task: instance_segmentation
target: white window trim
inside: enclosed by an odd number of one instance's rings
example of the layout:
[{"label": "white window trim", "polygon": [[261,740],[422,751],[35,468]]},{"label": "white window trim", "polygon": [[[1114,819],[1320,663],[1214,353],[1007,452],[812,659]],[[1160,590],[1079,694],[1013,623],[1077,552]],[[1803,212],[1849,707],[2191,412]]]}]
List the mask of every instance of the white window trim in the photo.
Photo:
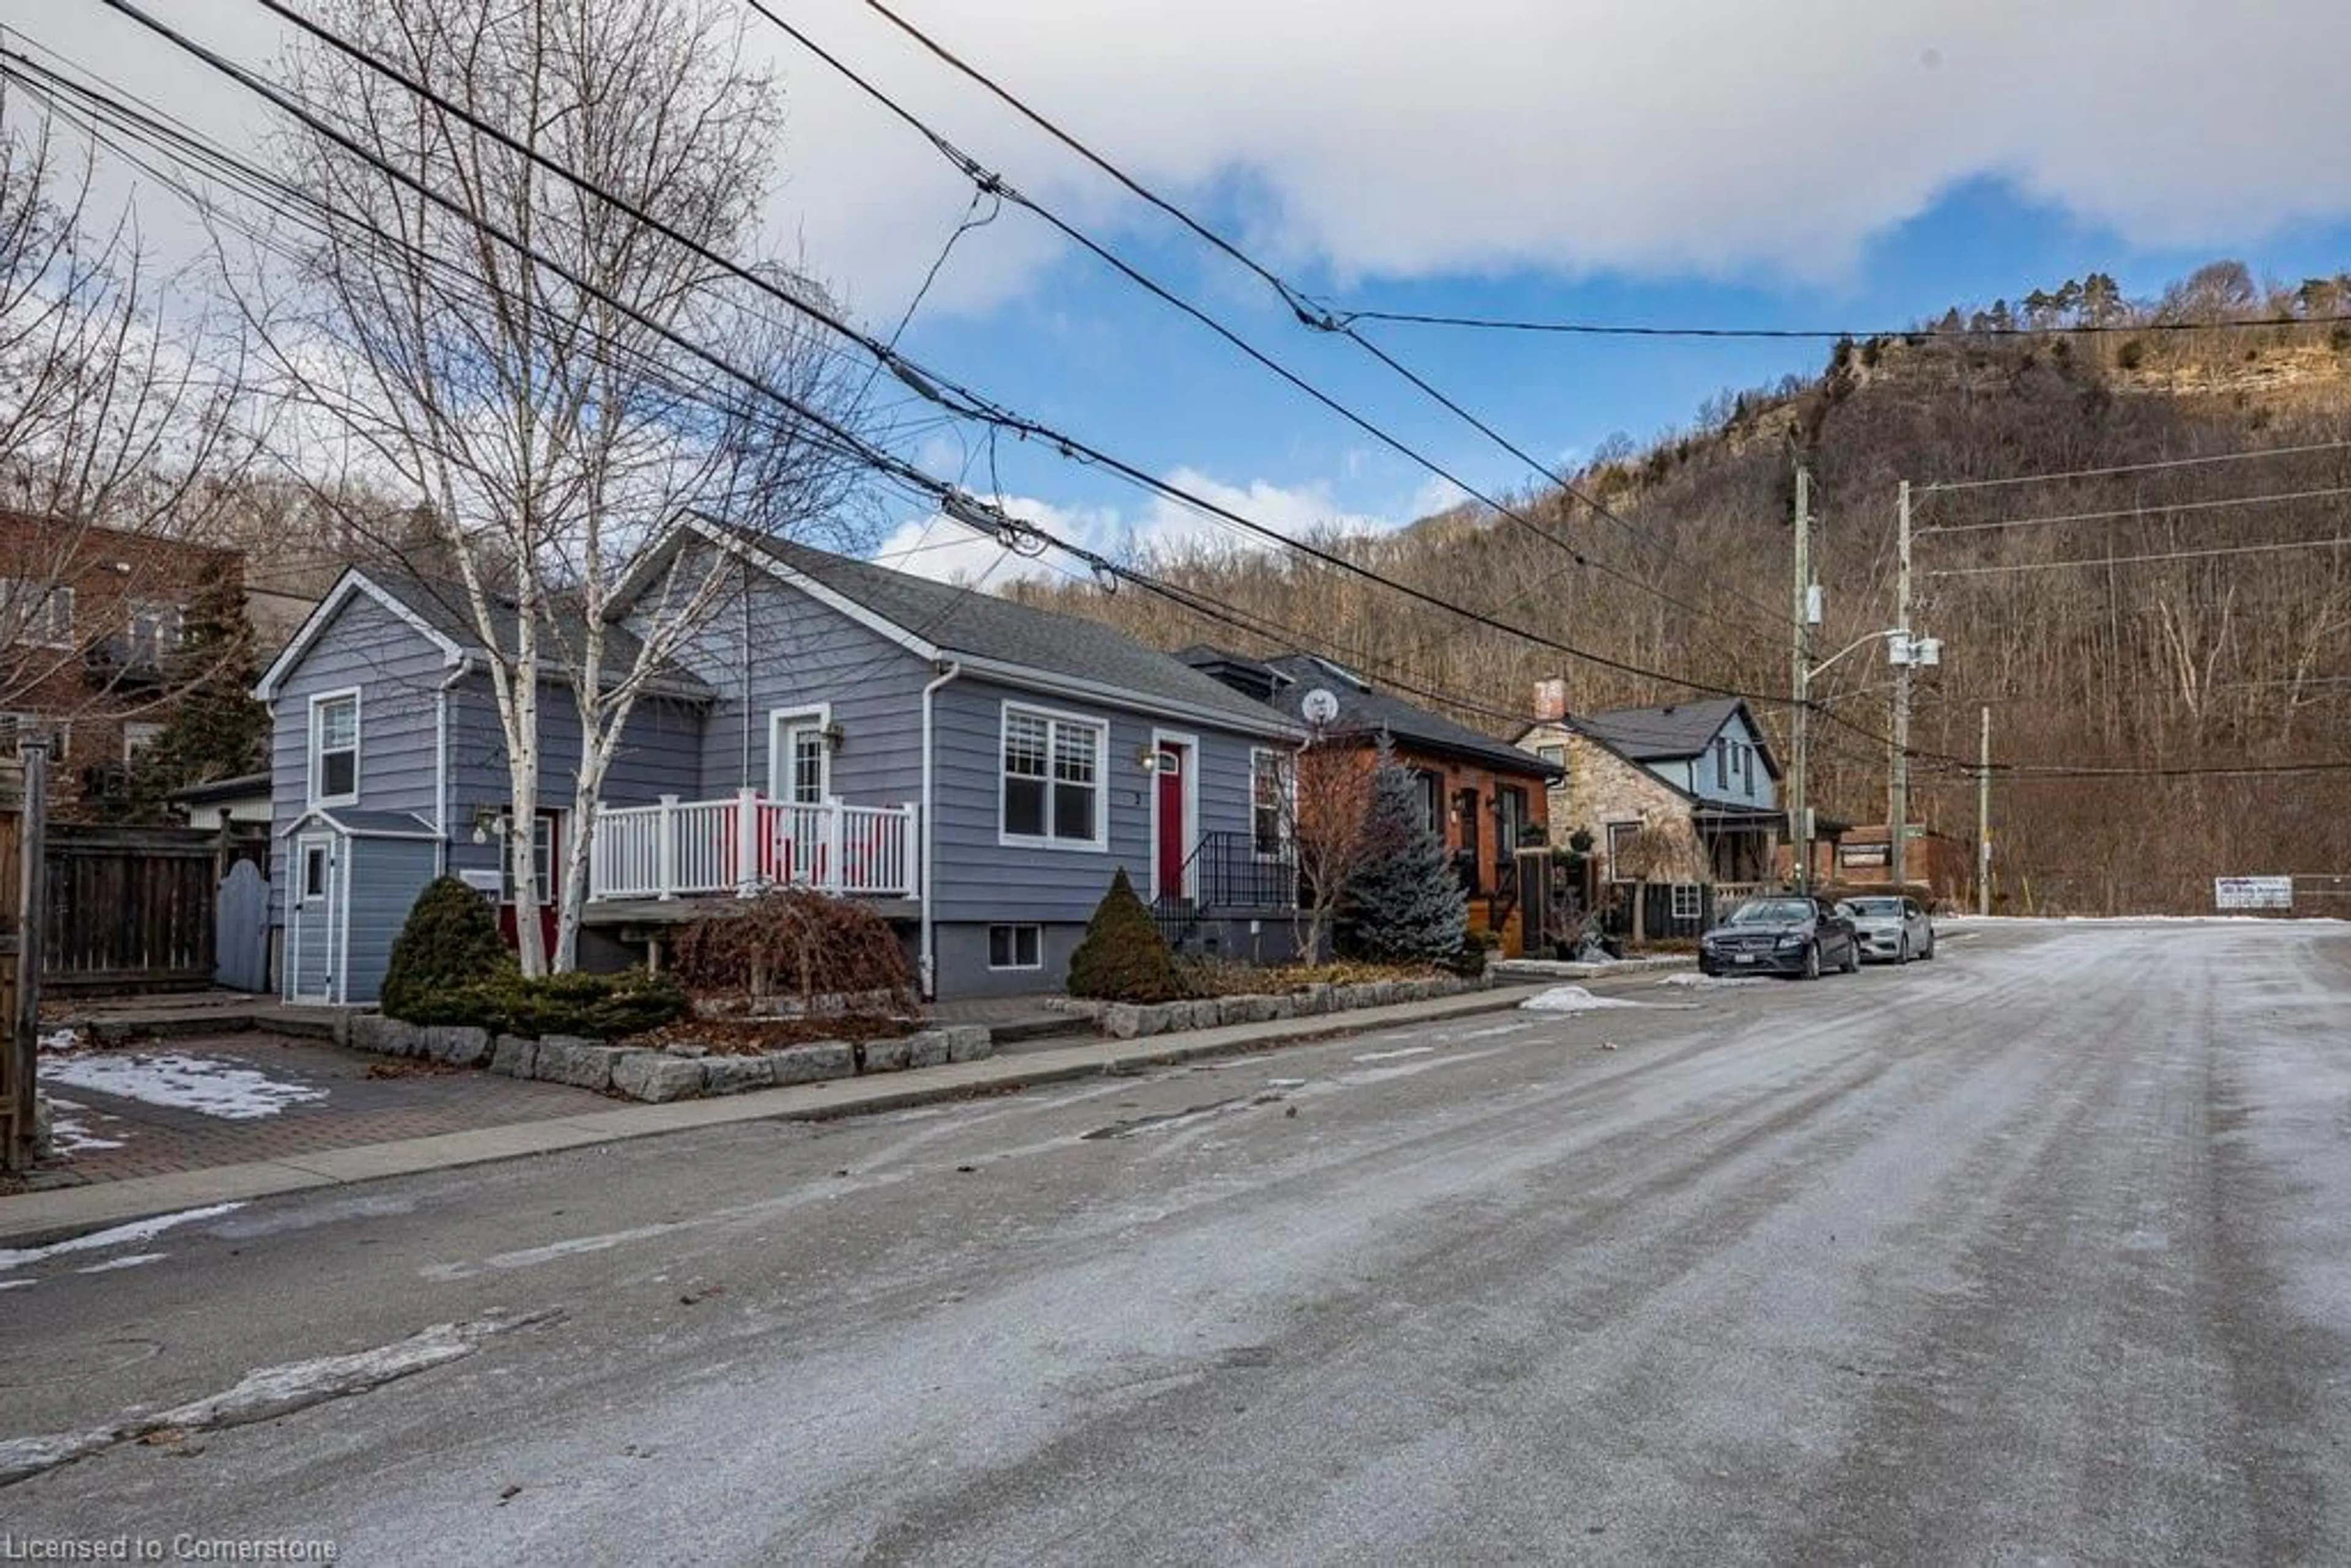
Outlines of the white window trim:
[{"label": "white window trim", "polygon": [[[1249,832],[1254,858],[1260,863],[1278,863],[1294,854],[1297,803],[1296,753],[1276,748],[1258,747],[1249,750]],[[1258,848],[1256,836],[1257,783],[1260,761],[1271,758],[1282,787],[1278,833],[1280,848],[1270,853]]]},{"label": "white window trim", "polygon": [[[165,725],[150,721],[131,721],[122,726],[122,759],[126,766],[134,762],[139,751],[153,745],[160,740],[169,727]],[[139,734],[144,734],[144,745],[140,744]]]},{"label": "white window trim", "polygon": [[1703,913],[1702,890],[1698,885],[1677,883],[1671,886],[1671,917],[1677,921],[1700,919]]},{"label": "white window trim", "polygon": [[[1112,760],[1109,721],[1075,713],[1007,701],[1000,705],[998,739],[993,766],[998,787],[998,846],[1095,853],[1108,852]],[[1097,736],[1095,836],[1090,840],[1011,833],[1005,827],[1006,779],[1004,755],[1009,720],[1015,714],[1056,724],[1091,728]],[[1056,781],[1053,776],[1053,737],[1050,727],[1046,742],[1047,766],[1047,812],[1051,817],[1051,791]]]},{"label": "white window trim", "polygon": [[[326,904],[331,900],[333,889],[333,840],[324,835],[300,837],[297,841],[298,856],[296,888],[298,906],[307,908]],[[310,859],[314,854],[319,857],[320,878],[318,892],[310,891],[308,877]]]},{"label": "white window trim", "polygon": [[[780,803],[792,803],[789,773],[790,758],[783,743],[787,727],[813,719],[820,732],[829,730],[832,723],[830,701],[770,710],[768,731],[768,799]],[[829,741],[821,746],[820,803],[832,800],[831,752]]]},{"label": "white window trim", "polygon": [[[315,694],[308,700],[306,791],[308,803],[313,807],[350,806],[358,803],[362,789],[363,737],[363,706],[360,688],[354,686]],[[319,793],[322,758],[320,710],[324,706],[348,698],[353,706],[352,787],[348,794],[329,796]]]},{"label": "white window trim", "polygon": [[[1034,922],[998,922],[989,924],[987,937],[988,948],[987,968],[992,972],[1035,972],[1043,969],[1042,924]],[[1012,952],[1017,960],[1019,946],[1018,933],[1024,930],[1036,932],[1036,961],[1031,963],[1014,963],[1000,965],[994,962],[994,934],[999,928],[1015,934],[1012,938]]]},{"label": "white window trim", "polygon": [[1182,747],[1185,757],[1182,777],[1183,810],[1186,831],[1181,861],[1186,885],[1174,891],[1160,887],[1160,782],[1155,765],[1150,782],[1149,813],[1151,828],[1151,880],[1154,901],[1172,891],[1179,897],[1191,895],[1197,873],[1192,862],[1200,840],[1198,797],[1201,749],[1198,736],[1154,727],[1150,743],[1155,761],[1168,746]]}]

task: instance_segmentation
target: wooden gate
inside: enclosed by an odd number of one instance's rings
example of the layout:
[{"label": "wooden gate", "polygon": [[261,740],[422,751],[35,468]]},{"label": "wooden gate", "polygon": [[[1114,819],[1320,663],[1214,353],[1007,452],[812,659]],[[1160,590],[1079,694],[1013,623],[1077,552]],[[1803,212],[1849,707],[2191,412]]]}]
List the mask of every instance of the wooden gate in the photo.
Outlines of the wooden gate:
[{"label": "wooden gate", "polygon": [[220,838],[208,830],[131,828],[51,824],[47,833],[43,980],[52,992],[132,991],[205,988],[214,980]]},{"label": "wooden gate", "polygon": [[215,945],[216,948],[215,982],[224,988],[256,993],[271,989],[268,970],[268,915],[270,885],[253,860],[240,857],[219,884]]}]

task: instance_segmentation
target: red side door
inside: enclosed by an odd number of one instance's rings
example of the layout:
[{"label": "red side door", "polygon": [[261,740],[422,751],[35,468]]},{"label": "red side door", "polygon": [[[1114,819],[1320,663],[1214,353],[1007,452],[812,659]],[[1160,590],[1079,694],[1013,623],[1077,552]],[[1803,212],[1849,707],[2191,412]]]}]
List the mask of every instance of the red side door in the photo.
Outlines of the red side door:
[{"label": "red side door", "polygon": [[[559,927],[561,832],[559,810],[541,810],[534,822],[533,851],[538,904],[538,915],[542,936],[543,952],[551,957],[555,950]],[[501,898],[499,914],[501,932],[510,948],[519,947],[511,864],[504,866],[506,887]]]}]

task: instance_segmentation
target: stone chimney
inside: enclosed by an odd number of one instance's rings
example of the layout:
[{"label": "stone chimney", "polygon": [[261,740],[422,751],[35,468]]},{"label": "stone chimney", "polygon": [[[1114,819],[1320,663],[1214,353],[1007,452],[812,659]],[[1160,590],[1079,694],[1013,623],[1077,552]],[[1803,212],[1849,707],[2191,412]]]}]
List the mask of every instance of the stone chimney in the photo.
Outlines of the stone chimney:
[{"label": "stone chimney", "polygon": [[1537,723],[1564,721],[1568,712],[1567,684],[1563,678],[1554,677],[1537,681],[1534,687],[1534,718]]}]

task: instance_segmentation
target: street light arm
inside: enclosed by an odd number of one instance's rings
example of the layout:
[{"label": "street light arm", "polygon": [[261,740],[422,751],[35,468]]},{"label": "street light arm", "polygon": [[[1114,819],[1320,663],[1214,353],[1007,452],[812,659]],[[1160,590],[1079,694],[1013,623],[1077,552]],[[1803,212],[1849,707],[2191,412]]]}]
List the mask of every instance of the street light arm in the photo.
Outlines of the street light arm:
[{"label": "street light arm", "polygon": [[1835,664],[1857,649],[1873,641],[1905,634],[1901,628],[1892,628],[1865,634],[1818,664],[1810,668],[1806,674],[1806,681],[1816,678]]}]

